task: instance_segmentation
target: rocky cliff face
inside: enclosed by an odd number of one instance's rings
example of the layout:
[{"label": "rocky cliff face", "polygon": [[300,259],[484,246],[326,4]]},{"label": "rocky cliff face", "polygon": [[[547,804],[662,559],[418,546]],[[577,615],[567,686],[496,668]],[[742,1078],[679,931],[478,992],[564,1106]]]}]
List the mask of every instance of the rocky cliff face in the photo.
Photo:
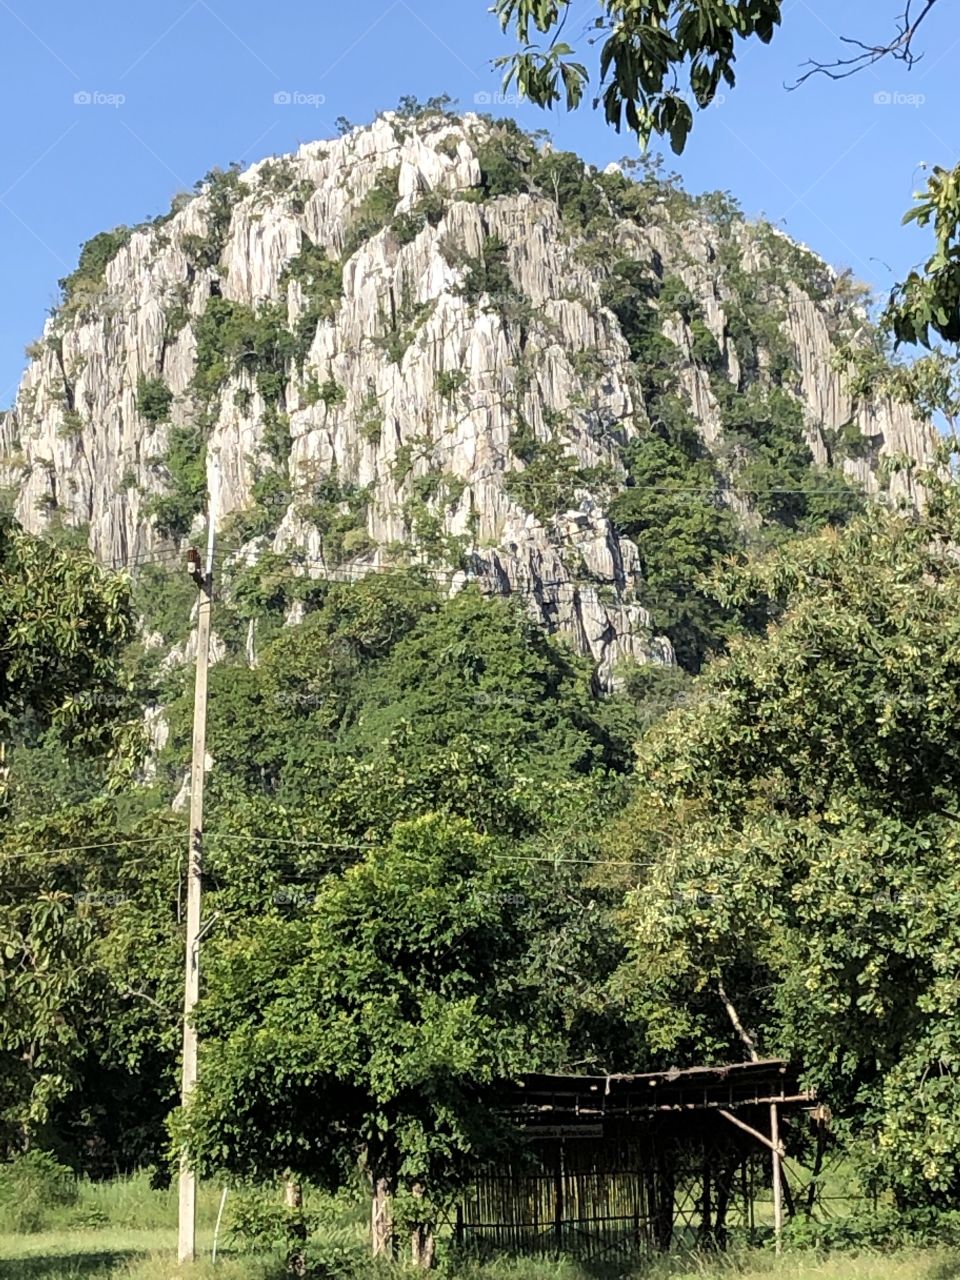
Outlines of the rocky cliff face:
[{"label": "rocky cliff face", "polygon": [[[725,424],[724,389],[770,384],[779,357],[779,382],[801,408],[804,435],[815,465],[838,468],[870,492],[890,491],[914,499],[909,471],[883,478],[885,456],[927,457],[933,432],[898,404],[852,404],[831,364],[835,345],[863,320],[830,271],[777,233],[681,200],[673,188],[640,184],[646,204],[627,217],[609,193],[627,182],[612,174],[594,184],[597,213],[574,217],[559,179],[497,195],[496,167],[506,148],[527,146],[480,119],[430,115],[414,121],[386,115],[371,127],[214,180],[170,216],[103,245],[65,286],[65,303],[35,348],[13,409],[0,420],[1,481],[16,492],[15,515],[31,530],[77,525],[104,563],[131,565],[156,557],[202,524],[203,473],[219,469],[215,518],[234,548],[295,559],[305,574],[356,574],[414,557],[455,582],[474,576],[499,592],[522,592],[545,622],[567,631],[607,677],[622,658],[671,662],[671,647],[646,608],[638,547],[617,532],[606,513],[611,494],[629,480],[624,448],[650,428],[649,398],[637,373],[637,347],[604,290],[615,264],[634,263],[652,283],[650,296],[672,355],[676,385],[715,469],[718,498],[739,510],[746,530],[760,523],[751,494],[738,489],[739,455]],[[770,341],[737,330],[737,281],[765,281],[754,315],[768,317]]]}]

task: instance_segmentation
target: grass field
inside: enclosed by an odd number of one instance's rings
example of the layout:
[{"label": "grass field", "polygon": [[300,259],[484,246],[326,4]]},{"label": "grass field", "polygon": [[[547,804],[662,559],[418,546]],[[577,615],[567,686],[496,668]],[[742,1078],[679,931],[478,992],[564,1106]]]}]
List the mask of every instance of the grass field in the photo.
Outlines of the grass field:
[{"label": "grass field", "polygon": [[[44,1203],[37,1214],[23,1194],[18,1203],[0,1204],[0,1280],[281,1280],[286,1275],[279,1256],[241,1253],[229,1229],[229,1212],[220,1238],[216,1266],[210,1258],[220,1193],[216,1187],[202,1186],[198,1205],[198,1248],[201,1259],[193,1268],[179,1269],[176,1263],[176,1190],[157,1191],[143,1175],[104,1183],[79,1182],[68,1199],[58,1204]],[[781,1258],[760,1250],[706,1257],[692,1255],[662,1259],[647,1266],[580,1264],[572,1260],[502,1260],[484,1263],[441,1261],[441,1275],[459,1280],[618,1280],[631,1276],[641,1280],[960,1280],[960,1251],[932,1250],[821,1255],[808,1251],[788,1252]],[[363,1213],[346,1206],[316,1240],[319,1257],[332,1265],[310,1271],[319,1280],[396,1280],[404,1271],[400,1266],[376,1267],[362,1255]],[[17,1215],[33,1229],[9,1230]]]},{"label": "grass field", "polygon": [[[0,1280],[189,1280],[279,1280],[285,1273],[277,1260],[232,1255],[219,1258],[215,1266],[207,1259],[184,1271],[177,1267],[171,1247],[172,1231],[99,1229],[76,1232],[49,1232],[26,1236],[0,1236]],[[642,1271],[582,1267],[573,1262],[519,1260],[443,1269],[445,1275],[465,1280],[611,1280],[620,1275],[646,1280],[959,1280],[960,1256],[940,1251],[906,1252],[889,1255],[836,1256],[821,1258],[807,1253],[787,1254],[779,1260],[764,1254],[735,1256],[722,1259],[668,1259]],[[369,1275],[384,1276],[385,1272],[370,1267]]]}]

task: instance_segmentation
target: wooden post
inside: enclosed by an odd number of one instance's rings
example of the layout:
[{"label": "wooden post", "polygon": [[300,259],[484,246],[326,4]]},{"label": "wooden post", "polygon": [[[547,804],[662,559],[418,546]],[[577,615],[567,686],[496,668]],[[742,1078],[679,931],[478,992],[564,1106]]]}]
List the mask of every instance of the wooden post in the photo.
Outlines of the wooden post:
[{"label": "wooden post", "polygon": [[712,1205],[711,1166],[708,1151],[705,1144],[703,1153],[702,1186],[700,1237],[701,1244],[705,1247],[712,1237]]},{"label": "wooden post", "polygon": [[770,1117],[772,1160],[772,1177],[775,1251],[779,1255],[782,1250],[783,1212],[782,1183],[782,1150],[779,1134],[779,1119],[778,1104],[773,1101],[770,1105]]},{"label": "wooden post", "polygon": [[[202,869],[203,802],[209,651],[213,594],[213,571],[218,464],[214,459],[208,518],[208,537],[205,573],[200,574],[198,554],[192,553],[188,561],[200,589],[198,615],[188,854],[181,1101],[184,1108],[188,1105],[197,1080],[198,1058],[198,1041],[192,1018],[199,994]],[[196,1177],[185,1150],[181,1155],[179,1183],[178,1258],[180,1264],[194,1262],[196,1254]]]},{"label": "wooden post", "polygon": [[290,1214],[289,1228],[290,1238],[287,1260],[287,1272],[300,1278],[306,1274],[306,1263],[305,1250],[307,1230],[303,1215],[303,1199],[302,1186],[289,1171],[285,1179],[284,1192],[285,1205]]},{"label": "wooden post", "polygon": [[564,1184],[563,1175],[563,1158],[562,1142],[557,1143],[554,1177],[554,1192],[555,1196],[554,1215],[554,1230],[555,1242],[558,1252],[562,1251],[563,1243]]}]

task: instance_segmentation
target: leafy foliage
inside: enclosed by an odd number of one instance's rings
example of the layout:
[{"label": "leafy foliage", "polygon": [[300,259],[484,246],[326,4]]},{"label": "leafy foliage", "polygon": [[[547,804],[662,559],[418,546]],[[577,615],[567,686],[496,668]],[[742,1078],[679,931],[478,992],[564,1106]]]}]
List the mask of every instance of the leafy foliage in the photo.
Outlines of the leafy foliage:
[{"label": "leafy foliage", "polygon": [[652,1043],[672,1059],[731,1055],[743,1047],[724,1010],[727,997],[764,1052],[787,1053],[805,1064],[808,1077],[829,1099],[868,1170],[907,1199],[953,1198],[960,1183],[954,1155],[960,1103],[950,1019],[954,973],[956,828],[952,799],[960,766],[951,738],[957,680],[952,598],[959,584],[948,547],[958,525],[954,494],[940,497],[926,518],[913,522],[874,509],[845,529],[793,544],[727,580],[725,596],[731,603],[764,606],[778,622],[766,640],[740,640],[702,676],[697,701],[659,722],[640,751],[638,792],[622,831],[623,848],[657,864],[629,902],[635,962],[622,973]]},{"label": "leafy foliage", "polygon": [[184,249],[196,268],[211,270],[218,268],[228,236],[234,208],[245,192],[240,179],[241,166],[235,162],[226,169],[214,168],[195,184],[194,191],[205,200],[207,225],[204,236],[191,234],[183,237],[182,243]]},{"label": "leafy foliage", "polygon": [[916,205],[904,216],[904,223],[915,221],[922,227],[933,226],[936,244],[935,251],[925,264],[922,273],[914,271],[893,291],[888,317],[897,341],[931,346],[931,333],[952,344],[960,343],[960,166],[950,170],[934,165],[925,190],[919,194]]},{"label": "leafy foliage", "polygon": [[741,538],[735,516],[718,501],[717,479],[692,424],[680,410],[673,428],[665,424],[628,445],[626,457],[630,481],[609,507],[612,520],[639,548],[645,583],[645,600],[653,611],[658,625],[671,639],[681,666],[696,672],[709,654],[718,650],[733,621],[702,585],[703,576],[740,550]]},{"label": "leafy foliage", "polygon": [[578,506],[578,493],[593,491],[611,482],[611,476],[602,468],[581,466],[576,457],[568,452],[561,441],[554,439],[542,440],[524,432],[517,432],[512,441],[512,447],[525,463],[523,469],[504,472],[504,489],[523,508],[534,513],[542,522],[548,522],[560,512]]},{"label": "leafy foliage", "polygon": [[501,306],[504,300],[516,292],[509,270],[507,245],[497,237],[487,236],[484,241],[480,255],[466,259],[463,282],[458,286],[458,292],[472,304],[476,305],[485,296],[489,297],[494,308]]},{"label": "leafy foliage", "polygon": [[287,263],[281,275],[281,286],[289,280],[297,280],[303,293],[304,306],[298,319],[295,331],[297,359],[302,363],[314,339],[318,325],[334,316],[342,296],[342,265],[331,260],[323,249],[305,238],[300,252]]},{"label": "leafy foliage", "polygon": [[[683,0],[678,5],[653,2],[626,5],[617,0],[602,0],[596,23],[600,48],[598,102],[602,100],[606,121],[619,131],[624,122],[645,144],[654,132],[668,135],[675,152],[682,151],[693,122],[688,95],[702,108],[712,103],[722,82],[733,87],[737,40],[757,39],[768,44],[780,20],[781,0],[752,0],[748,3]],[[560,37],[569,7],[568,0],[497,0],[494,9],[504,30],[512,30],[523,51],[498,60],[506,68],[505,85],[515,81],[520,92],[541,107],[551,107],[564,96],[568,110],[579,105],[590,76],[584,64],[574,61],[576,51]],[[689,95],[680,91],[675,79],[681,71],[689,75]],[[544,52],[534,44],[536,32],[550,38]]]},{"label": "leafy foliage", "polygon": [[[325,562],[334,567],[351,553],[355,554],[371,545],[365,535],[368,498],[366,491],[355,486],[341,484],[334,473],[319,478],[309,488],[308,495],[298,508],[302,517],[314,524],[321,536],[321,544]],[[325,404],[342,403],[331,394]],[[355,535],[362,535],[362,541]]]},{"label": "leafy foliage", "polygon": [[23,1153],[15,1160],[0,1168],[0,1206],[4,1214],[4,1220],[13,1231],[21,1233],[39,1230],[44,1220],[44,1214],[53,1206],[65,1206],[75,1203],[77,1196],[76,1180],[71,1170],[60,1164],[47,1152],[36,1150]]},{"label": "leafy foliage", "polygon": [[200,430],[192,426],[179,425],[171,428],[168,435],[166,449],[160,461],[167,475],[171,493],[151,496],[147,508],[160,534],[178,540],[188,534],[195,518],[203,509],[207,490],[206,459],[206,441]]},{"label": "leafy foliage", "polygon": [[[215,987],[221,998],[206,1001],[200,1017],[209,1066],[183,1128],[201,1165],[260,1177],[286,1164],[336,1187],[357,1159],[400,1194],[421,1187],[421,1215],[430,1217],[476,1162],[504,1140],[503,1130],[484,1103],[487,1086],[513,1072],[563,1056],[567,1010],[535,997],[531,984],[530,907],[552,897],[552,885],[496,858],[496,844],[463,822],[433,816],[398,825],[388,843],[322,883],[308,917],[281,924],[275,919],[217,950]],[[260,997],[249,1000],[253,975]]]},{"label": "leafy foliage", "polygon": [[[176,863],[168,816],[149,817],[139,829],[123,830],[115,803],[103,799],[6,829],[0,842],[0,984],[5,996],[0,1008],[0,1141],[7,1152],[56,1139],[72,1158],[82,1159],[92,1139],[113,1148],[125,1168],[160,1155],[163,1116],[171,1104],[175,1081],[173,1054],[178,1036],[174,1013],[180,993],[176,970],[183,951],[176,925]],[[168,1013],[158,1022],[157,1006]]]},{"label": "leafy foliage", "polygon": [[82,246],[77,268],[70,274],[58,282],[65,307],[76,307],[96,296],[102,287],[107,265],[129,241],[134,231],[127,227],[121,226],[109,231],[99,233]]},{"label": "leafy foliage", "polygon": [[4,742],[30,742],[50,727],[92,751],[115,752],[118,766],[132,746],[132,738],[125,746],[117,724],[117,709],[132,712],[123,684],[119,658],[123,645],[132,638],[134,625],[127,583],[119,576],[106,574],[85,554],[65,551],[24,532],[8,517],[0,523],[0,633],[5,637],[0,653],[0,713]]},{"label": "leafy foliage", "polygon": [[399,168],[379,171],[373,185],[360,202],[355,212],[347,234],[344,249],[344,259],[349,258],[369,239],[387,226],[394,218],[399,198]]},{"label": "leafy foliage", "polygon": [[254,379],[258,390],[267,402],[276,402],[283,396],[288,365],[296,353],[294,337],[287,328],[285,308],[280,304],[265,304],[255,311],[246,306],[221,297],[212,297],[208,302],[203,314],[195,324],[197,348],[194,388],[201,401],[208,401],[217,395],[228,378],[247,371]]},{"label": "leafy foliage", "polygon": [[168,420],[170,407],[173,400],[173,393],[160,378],[149,379],[141,375],[137,390],[137,409],[146,421],[154,425]]}]

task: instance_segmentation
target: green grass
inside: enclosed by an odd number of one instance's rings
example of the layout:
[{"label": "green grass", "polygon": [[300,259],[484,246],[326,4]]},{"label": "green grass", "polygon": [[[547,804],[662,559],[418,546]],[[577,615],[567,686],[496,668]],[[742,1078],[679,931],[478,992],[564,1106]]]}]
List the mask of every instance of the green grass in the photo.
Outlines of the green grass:
[{"label": "green grass", "polygon": [[[229,1231],[231,1197],[220,1238],[216,1266],[209,1260],[221,1190],[213,1185],[201,1185],[198,1197],[198,1263],[190,1268],[178,1268],[175,1255],[177,1207],[176,1187],[154,1191],[146,1174],[100,1183],[79,1180],[72,1203],[53,1204],[44,1212],[39,1231],[10,1232],[8,1222],[0,1221],[0,1280],[284,1280],[284,1269],[278,1256],[241,1253]],[[440,1277],[452,1280],[960,1280],[960,1254],[945,1249],[876,1251],[824,1254],[796,1248],[777,1258],[770,1251],[741,1249],[722,1256],[684,1254],[642,1263],[503,1258],[482,1263],[441,1258]],[[330,1202],[329,1220],[307,1254],[330,1260],[355,1258],[367,1215],[344,1202]],[[310,1272],[320,1280],[410,1280],[411,1272],[398,1264],[390,1268],[361,1262],[342,1273],[337,1265]]]},{"label": "green grass", "polygon": [[[718,1258],[668,1258],[637,1269],[624,1266],[587,1266],[568,1260],[560,1261],[516,1259],[444,1268],[441,1274],[459,1280],[612,1280],[634,1276],[638,1280],[956,1280],[960,1275],[960,1255],[932,1250],[891,1254],[839,1255],[823,1258],[807,1252],[789,1253],[778,1259],[766,1254],[749,1254]],[[205,1257],[191,1268],[178,1269],[171,1246],[173,1230],[100,1229],[83,1232],[47,1232],[30,1236],[0,1236],[0,1280],[281,1280],[283,1269],[275,1259],[225,1254],[213,1265],[209,1259],[210,1237],[200,1241]],[[370,1276],[384,1277],[388,1272],[370,1266]],[[392,1274],[399,1276],[403,1269],[395,1267]]]},{"label": "green grass", "polygon": [[275,1260],[229,1254],[218,1258],[215,1268],[209,1259],[213,1233],[207,1233],[198,1241],[203,1259],[191,1268],[180,1269],[176,1264],[175,1249],[170,1246],[175,1240],[175,1229],[168,1228],[143,1230],[103,1228],[82,1231],[58,1231],[19,1236],[0,1236],[0,1280],[108,1280],[212,1280],[274,1280],[283,1273]]}]

